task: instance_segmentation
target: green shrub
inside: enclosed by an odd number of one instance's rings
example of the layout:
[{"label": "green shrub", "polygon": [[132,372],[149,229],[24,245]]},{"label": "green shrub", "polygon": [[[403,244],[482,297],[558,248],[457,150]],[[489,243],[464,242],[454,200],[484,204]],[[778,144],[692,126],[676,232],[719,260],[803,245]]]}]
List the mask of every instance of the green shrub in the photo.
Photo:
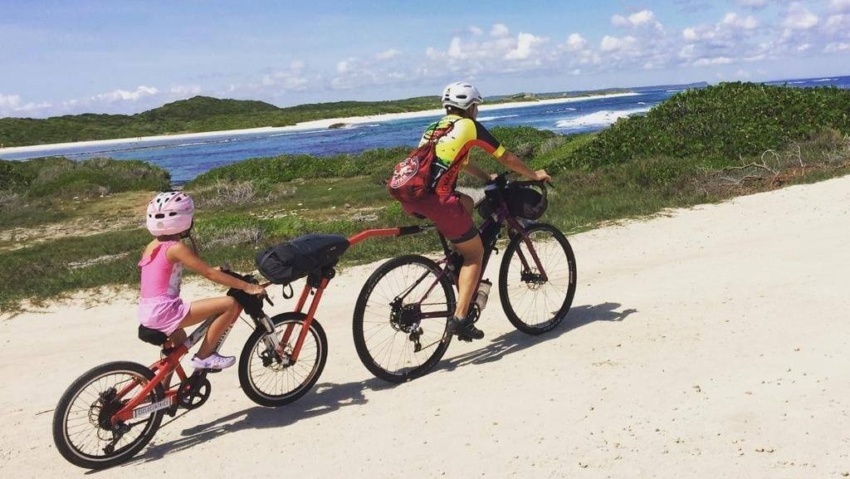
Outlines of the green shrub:
[{"label": "green shrub", "polygon": [[792,141],[807,138],[824,128],[833,128],[843,132],[850,132],[850,91],[833,87],[804,89],[748,83],[723,83],[709,88],[689,90],[677,94],[649,111],[646,115],[621,119],[571,155],[556,162],[560,166],[590,171],[599,167],[655,156],[668,156],[678,158],[701,158],[706,165],[721,167],[736,163],[740,158],[759,155],[767,150],[780,148]]},{"label": "green shrub", "polygon": [[95,158],[78,162],[62,157],[46,157],[26,161],[8,162],[0,162],[0,170],[9,174],[1,180],[6,188],[25,194],[31,198],[67,198],[77,196],[95,196],[126,191],[143,190],[159,190],[168,189],[170,185],[170,175],[166,170],[142,161],[134,160],[127,161],[104,158]]}]

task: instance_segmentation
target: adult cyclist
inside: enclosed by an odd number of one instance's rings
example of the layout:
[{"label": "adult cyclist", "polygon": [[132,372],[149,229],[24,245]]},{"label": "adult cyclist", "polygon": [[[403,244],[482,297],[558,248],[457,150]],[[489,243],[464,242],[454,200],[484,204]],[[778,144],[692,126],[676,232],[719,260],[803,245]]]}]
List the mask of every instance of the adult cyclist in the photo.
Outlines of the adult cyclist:
[{"label": "adult cyclist", "polygon": [[402,203],[402,207],[408,214],[425,217],[434,222],[435,226],[454,246],[465,260],[458,276],[458,300],[454,315],[449,321],[448,330],[464,341],[484,338],[484,333],[474,325],[469,309],[473,292],[482,275],[483,245],[472,218],[474,203],[471,197],[456,191],[457,176],[460,169],[486,182],[495,177],[470,162],[468,155],[472,147],[480,147],[495,158],[503,166],[532,180],[549,181],[550,177],[545,170],[532,171],[517,156],[510,152],[477,120],[479,106],[484,100],[476,87],[467,82],[456,82],[445,87],[441,99],[447,115],[428,126],[423,134],[420,145],[437,136],[436,148],[435,189],[434,193],[420,200]]}]

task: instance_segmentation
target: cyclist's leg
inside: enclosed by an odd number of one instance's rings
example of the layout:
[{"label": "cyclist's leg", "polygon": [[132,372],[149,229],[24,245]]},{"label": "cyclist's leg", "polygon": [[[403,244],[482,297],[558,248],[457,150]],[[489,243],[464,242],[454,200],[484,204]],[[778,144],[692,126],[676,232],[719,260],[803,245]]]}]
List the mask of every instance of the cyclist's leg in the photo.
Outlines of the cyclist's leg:
[{"label": "cyclist's leg", "polygon": [[464,338],[481,338],[484,334],[475,328],[471,321],[466,321],[473,292],[480,278],[483,258],[483,246],[472,218],[473,201],[469,196],[459,193],[454,194],[441,196],[434,195],[413,204],[402,204],[406,212],[424,215],[433,221],[440,233],[452,243],[456,251],[464,257],[464,263],[458,275],[458,301],[456,307],[455,318],[451,321]]},{"label": "cyclist's leg", "polygon": [[182,327],[179,327],[168,337],[168,341],[162,346],[165,348],[169,348],[174,347],[180,344],[187,339],[187,335],[185,331]]},{"label": "cyclist's leg", "polygon": [[472,220],[472,213],[474,206],[473,199],[464,193],[455,192],[454,196],[446,198],[443,205],[446,210],[446,218],[451,225],[451,229],[445,226],[445,222],[437,222],[437,228],[443,227],[442,232],[450,241],[456,251],[464,257],[464,263],[458,274],[458,298],[455,315],[458,318],[462,319],[467,316],[469,307],[474,289],[480,279],[483,257],[483,245],[477,230]]},{"label": "cyclist's leg", "polygon": [[455,314],[450,326],[457,331],[459,339],[467,340],[483,338],[484,333],[475,327],[469,313],[472,296],[481,277],[484,251],[480,236],[472,220],[472,212],[475,204],[470,197],[464,194],[456,193],[455,202],[448,202],[453,212],[453,232],[447,236],[454,247],[455,251],[463,256],[464,262],[458,274],[458,297]]},{"label": "cyclist's leg", "polygon": [[468,213],[471,219],[474,209],[474,200],[470,196],[459,192],[455,193],[464,209]]},{"label": "cyclist's leg", "polygon": [[210,298],[191,302],[189,314],[181,321],[179,328],[184,328],[201,322],[214,315],[217,316],[210,327],[196,355],[201,359],[207,358],[213,352],[214,348],[218,341],[238,314],[239,312],[239,305],[233,297],[227,296]]},{"label": "cyclist's leg", "polygon": [[474,236],[470,239],[460,242],[452,241],[458,253],[462,255],[464,259],[464,263],[460,270],[458,277],[458,297],[455,314],[457,318],[464,318],[467,316],[473,292],[481,276],[481,272],[483,257],[483,245],[480,237],[475,230]]}]

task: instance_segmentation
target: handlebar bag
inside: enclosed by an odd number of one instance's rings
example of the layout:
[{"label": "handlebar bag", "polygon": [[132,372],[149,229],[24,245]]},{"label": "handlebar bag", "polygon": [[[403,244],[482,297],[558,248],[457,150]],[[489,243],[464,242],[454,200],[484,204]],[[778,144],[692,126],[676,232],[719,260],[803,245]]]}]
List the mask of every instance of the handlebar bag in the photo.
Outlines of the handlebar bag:
[{"label": "handlebar bag", "polygon": [[256,258],[256,264],[259,272],[271,282],[277,284],[287,284],[306,276],[311,272],[317,269],[335,264],[340,256],[345,252],[350,244],[345,236],[330,234],[308,234],[276,245],[259,252]]},{"label": "handlebar bag", "polygon": [[505,192],[505,200],[509,210],[514,216],[531,220],[535,220],[541,217],[547,209],[548,202],[543,195],[531,187],[519,186],[509,186]]}]

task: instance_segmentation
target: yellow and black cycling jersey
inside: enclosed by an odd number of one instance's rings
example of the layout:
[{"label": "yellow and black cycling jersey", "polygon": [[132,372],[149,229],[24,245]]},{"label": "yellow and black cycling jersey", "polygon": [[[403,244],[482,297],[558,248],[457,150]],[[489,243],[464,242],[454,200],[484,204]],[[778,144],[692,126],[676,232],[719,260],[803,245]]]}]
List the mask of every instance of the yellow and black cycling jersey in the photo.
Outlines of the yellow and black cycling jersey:
[{"label": "yellow and black cycling jersey", "polygon": [[480,147],[495,158],[500,158],[506,150],[496,138],[482,125],[474,119],[461,117],[457,115],[447,115],[438,121],[430,125],[426,129],[420,142],[420,146],[430,140],[435,131],[440,133],[447,131],[436,140],[436,157],[432,167],[433,184],[435,191],[438,195],[450,194],[454,191],[458,172],[469,162],[468,157],[470,149],[475,146]]}]

